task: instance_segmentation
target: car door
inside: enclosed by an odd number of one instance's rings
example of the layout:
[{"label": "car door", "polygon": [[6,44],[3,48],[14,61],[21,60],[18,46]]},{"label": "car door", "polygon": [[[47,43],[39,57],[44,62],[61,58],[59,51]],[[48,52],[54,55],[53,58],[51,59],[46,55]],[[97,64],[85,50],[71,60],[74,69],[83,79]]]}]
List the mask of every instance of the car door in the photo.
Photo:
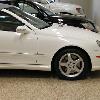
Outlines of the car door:
[{"label": "car door", "polygon": [[[0,14],[0,63],[9,63],[24,64],[34,64],[35,62],[35,57],[34,55],[36,51],[36,40],[34,31],[33,31],[21,22],[12,16],[6,13],[1,11]],[[21,26],[25,28],[25,29],[29,31],[29,33],[27,34],[22,34],[21,31],[16,32],[16,29]]]}]

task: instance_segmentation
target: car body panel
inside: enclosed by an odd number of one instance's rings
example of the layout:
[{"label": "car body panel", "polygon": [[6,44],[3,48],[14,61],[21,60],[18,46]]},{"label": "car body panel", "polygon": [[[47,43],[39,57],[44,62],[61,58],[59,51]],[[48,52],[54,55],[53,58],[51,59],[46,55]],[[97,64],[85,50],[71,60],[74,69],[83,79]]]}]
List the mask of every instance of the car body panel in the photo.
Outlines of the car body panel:
[{"label": "car body panel", "polygon": [[[39,70],[51,71],[51,62],[53,57],[56,53],[56,52],[60,50],[61,48],[66,47],[72,46],[79,47],[86,51],[90,58],[92,63],[93,67],[95,66],[99,66],[99,60],[95,57],[100,55],[100,48],[95,41],[100,40],[100,34],[99,34],[89,31],[78,28],[72,27],[73,26],[62,25],[54,24],[50,27],[42,29],[39,29],[33,26],[28,22],[15,14],[5,9],[1,10],[3,11],[10,14],[27,25],[27,26],[31,28],[32,34],[36,33],[35,34],[35,38],[36,37],[34,41],[36,45],[33,45],[32,43],[33,47],[33,49],[32,48],[27,48],[27,50],[30,54],[33,52],[36,60],[36,63],[26,64],[22,64],[22,67],[19,68],[22,69]],[[25,42],[23,43],[25,43],[27,47],[29,47],[27,45],[30,45],[31,47],[31,42],[30,44],[27,44]],[[30,65],[30,67],[25,67],[25,66],[29,65],[28,66]],[[8,68],[14,68],[10,66],[9,66]],[[31,33],[28,33],[29,37]],[[21,48],[18,47],[16,50]],[[34,48],[35,52],[35,54],[33,50]],[[31,64],[32,65],[34,66],[32,68]],[[26,38],[22,38],[25,39],[27,39]],[[23,52],[25,51],[23,50],[22,50]],[[30,52],[28,51],[32,51],[31,52]],[[26,37],[26,35],[24,36]],[[33,41],[32,39],[31,41]],[[16,60],[18,60],[17,58]],[[20,64],[18,65],[20,66]],[[24,68],[23,66],[24,65]]]},{"label": "car body panel", "polygon": [[[38,43],[39,41],[38,45],[39,44],[38,48],[39,46],[39,51],[37,51],[41,54],[44,54],[42,55],[41,56],[41,60],[44,60],[43,62],[40,63],[47,63],[52,61],[52,58],[57,51],[62,48],[68,46],[74,46],[79,47],[88,52],[89,55],[92,61],[93,61],[92,56],[93,56],[92,53],[93,52],[96,50],[94,49],[92,44],[94,43],[92,42],[96,42],[91,39],[93,39],[92,35],[95,34],[90,32],[92,34],[87,35],[87,31],[89,33],[87,30],[85,35],[85,31],[81,29],[77,28],[73,29],[75,28],[70,26],[65,26],[61,27],[57,25],[58,26],[54,25],[56,26],[52,28],[54,29],[50,29],[50,33],[49,31],[48,33],[43,31],[43,33],[47,33],[42,35],[41,37],[41,35],[37,36],[41,38],[39,39]],[[87,41],[91,41],[91,43],[90,43],[91,45],[88,45],[92,48],[88,48]],[[48,53],[48,55],[46,59],[46,62],[45,61],[44,59],[42,59],[46,56],[43,55],[47,55]],[[40,32],[41,31],[37,30],[36,29],[36,33],[39,34]],[[50,61],[49,60],[49,59],[47,59],[49,56],[52,56],[49,58],[51,58]],[[97,47],[97,51],[98,50],[100,49],[96,46],[95,48]],[[85,38],[85,42],[83,38],[83,36]],[[74,31],[75,31],[75,35],[74,35]],[[74,37],[73,39],[73,34],[74,36]],[[83,34],[82,36],[80,35]],[[80,29],[80,33],[79,31]],[[71,35],[70,33],[71,31]],[[93,44],[95,45],[97,44]],[[56,50],[55,48],[56,46]],[[42,30],[41,32],[42,33]]]},{"label": "car body panel", "polygon": [[[26,34],[24,37],[22,33],[15,32],[5,31],[0,31],[1,34],[0,35],[1,40],[0,38],[0,45],[1,47],[0,52],[2,56],[2,54],[4,55],[5,53],[5,57],[0,61],[5,61],[1,63],[12,63],[10,62],[16,63],[20,63],[24,64],[24,63],[28,64],[29,62],[29,64],[33,62],[33,63],[37,62],[35,60],[35,56],[34,56],[36,53],[36,39],[37,39],[35,35],[35,32],[29,29],[30,34]],[[9,11],[5,10],[1,10],[5,12],[6,12],[11,15],[14,16],[24,23],[26,23],[27,26],[27,22],[14,14]],[[6,58],[8,59],[6,60],[4,60]],[[8,56],[7,58],[6,55]],[[25,25],[24,27],[26,27]],[[6,40],[7,38],[7,42]],[[2,44],[3,42],[3,46]],[[9,62],[6,62],[7,61]]]}]

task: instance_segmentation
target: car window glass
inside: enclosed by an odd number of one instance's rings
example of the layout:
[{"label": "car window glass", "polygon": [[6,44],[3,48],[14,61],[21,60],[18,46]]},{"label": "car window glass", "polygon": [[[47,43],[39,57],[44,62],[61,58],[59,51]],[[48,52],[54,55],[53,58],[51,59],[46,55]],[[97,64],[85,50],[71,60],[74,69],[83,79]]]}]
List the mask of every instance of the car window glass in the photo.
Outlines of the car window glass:
[{"label": "car window glass", "polygon": [[18,3],[20,8],[26,12],[32,14],[37,14],[39,12],[37,10],[30,6],[26,4],[22,3]]},{"label": "car window glass", "polygon": [[4,12],[1,12],[0,10],[0,30],[7,31],[14,31],[15,32],[17,27],[22,25],[22,23],[15,18],[8,14]]},{"label": "car window glass", "polygon": [[34,3],[47,14],[50,16],[54,16],[55,14],[41,5],[37,3]]},{"label": "car window glass", "polygon": [[10,8],[5,8],[10,11],[11,11],[11,12],[16,14],[18,16],[22,18],[35,27],[41,29],[45,28],[50,27],[50,25],[42,20],[41,20],[38,18],[34,17],[28,13],[24,12],[18,8],[14,7],[8,7]]},{"label": "car window glass", "polygon": [[93,30],[94,28],[94,27],[91,23],[87,22],[88,23],[82,23],[82,24],[86,29]]}]

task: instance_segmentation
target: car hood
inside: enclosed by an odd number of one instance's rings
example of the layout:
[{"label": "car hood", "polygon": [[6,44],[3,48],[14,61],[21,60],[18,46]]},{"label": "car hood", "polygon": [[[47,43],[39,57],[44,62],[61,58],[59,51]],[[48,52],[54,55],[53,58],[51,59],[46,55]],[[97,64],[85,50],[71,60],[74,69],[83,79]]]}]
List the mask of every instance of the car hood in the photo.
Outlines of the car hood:
[{"label": "car hood", "polygon": [[73,39],[73,38],[77,40],[89,41],[93,41],[94,39],[94,41],[98,39],[99,41],[100,39],[100,34],[99,33],[91,32],[91,31],[76,27],[71,26],[63,25],[62,26],[55,23],[51,26],[52,27],[46,28],[41,30],[42,33],[43,31],[43,35],[45,33],[54,37],[61,37],[67,39]]}]

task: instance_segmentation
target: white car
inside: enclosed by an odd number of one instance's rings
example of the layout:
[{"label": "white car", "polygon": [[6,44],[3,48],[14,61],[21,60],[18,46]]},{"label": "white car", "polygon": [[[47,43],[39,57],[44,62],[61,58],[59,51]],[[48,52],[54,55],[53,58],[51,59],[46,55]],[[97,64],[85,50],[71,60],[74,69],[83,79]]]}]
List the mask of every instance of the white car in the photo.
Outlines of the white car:
[{"label": "white car", "polygon": [[86,16],[82,7],[79,5],[67,3],[57,2],[52,1],[54,0],[32,0],[35,1],[46,7],[46,8],[50,10],[54,13],[56,14],[67,15],[65,14],[75,15],[79,16],[84,17]]},{"label": "white car", "polygon": [[35,70],[52,71],[60,77],[58,78],[73,80],[82,78],[86,76],[90,73],[91,69],[95,67],[96,66],[100,66],[100,34],[99,34],[89,31],[83,29],[77,28],[71,26],[54,24],[51,26],[43,21],[26,13],[15,7],[2,4],[0,4],[0,68],[3,69],[22,69]]}]

